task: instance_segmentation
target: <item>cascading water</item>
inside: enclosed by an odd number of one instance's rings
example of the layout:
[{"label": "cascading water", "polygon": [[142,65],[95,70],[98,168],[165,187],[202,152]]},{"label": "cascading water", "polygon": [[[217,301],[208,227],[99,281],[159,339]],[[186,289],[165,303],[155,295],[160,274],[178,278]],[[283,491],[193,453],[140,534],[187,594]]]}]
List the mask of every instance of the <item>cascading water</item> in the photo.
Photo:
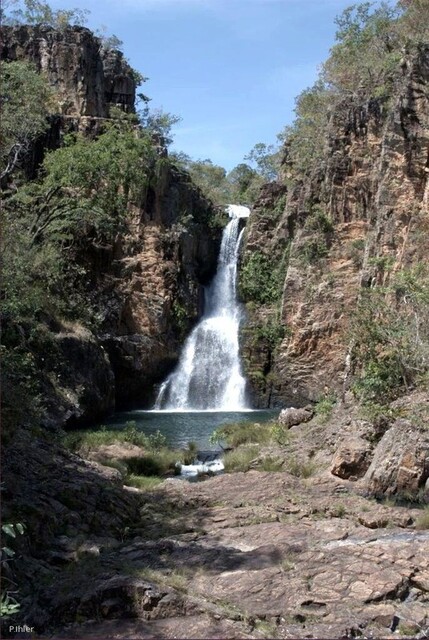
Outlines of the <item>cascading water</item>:
[{"label": "cascading water", "polygon": [[185,342],[177,369],[162,383],[154,409],[177,410],[206,410],[239,411],[247,408],[245,398],[245,379],[242,374],[239,353],[239,343],[238,339],[241,311],[236,295],[236,283],[238,252],[243,231],[239,232],[240,219],[249,216],[249,208],[237,205],[229,205],[227,210],[231,219],[223,233],[216,275],[211,284],[206,290],[204,315]]}]

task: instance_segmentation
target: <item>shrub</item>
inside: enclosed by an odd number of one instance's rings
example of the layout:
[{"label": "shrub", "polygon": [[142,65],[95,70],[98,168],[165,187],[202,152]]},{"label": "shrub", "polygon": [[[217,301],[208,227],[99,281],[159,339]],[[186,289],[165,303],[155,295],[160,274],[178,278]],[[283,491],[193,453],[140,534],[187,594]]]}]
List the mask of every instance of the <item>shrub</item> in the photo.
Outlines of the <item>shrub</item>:
[{"label": "shrub", "polygon": [[169,474],[179,474],[181,469],[175,464],[183,459],[183,453],[181,452],[163,448],[149,455],[145,455],[141,457],[135,457],[127,458],[125,462],[130,473],[135,475],[144,476],[163,476]]},{"label": "shrub", "polygon": [[270,319],[264,324],[256,326],[253,332],[253,342],[254,344],[262,340],[272,352],[275,349],[285,336],[286,332],[285,326],[277,319]]},{"label": "shrub", "polygon": [[198,450],[198,446],[196,442],[192,441],[190,443],[189,441],[187,448],[183,453],[183,462],[185,465],[192,464],[196,457]]},{"label": "shrub", "polygon": [[330,393],[326,395],[319,400],[314,407],[315,413],[320,419],[323,423],[328,421],[334,408],[337,401],[335,394]]},{"label": "shrub", "polygon": [[425,529],[429,529],[429,506],[428,506],[423,509],[422,513],[418,516],[415,523],[416,529],[420,529],[421,530]]},{"label": "shrub", "polygon": [[389,287],[375,287],[362,292],[356,312],[352,318],[351,337],[354,346],[353,353],[356,373],[352,389],[359,398],[366,402],[383,397],[386,401],[395,396],[401,388],[407,388],[418,381],[429,369],[429,332],[427,322],[429,311],[429,272],[427,266],[419,264],[413,268],[396,273]]},{"label": "shrub", "polygon": [[332,233],[334,226],[332,221],[330,217],[325,212],[324,208],[319,205],[313,205],[310,214],[307,218],[305,222],[304,227],[309,230],[314,231],[320,232],[324,234]]},{"label": "shrub", "polygon": [[250,467],[250,463],[254,460],[258,453],[258,447],[250,446],[243,446],[238,449],[226,453],[224,459],[225,472],[233,472],[248,471]]},{"label": "shrub", "polygon": [[241,299],[246,302],[252,301],[261,304],[272,304],[279,301],[282,295],[284,280],[289,254],[289,248],[287,248],[281,257],[276,259],[274,256],[269,256],[259,251],[255,251],[245,256],[240,270],[239,283],[239,290]]},{"label": "shrub", "polygon": [[131,474],[126,477],[124,481],[124,485],[135,487],[142,490],[150,490],[156,487],[162,482],[161,478],[154,476],[142,476]]},{"label": "shrub", "polygon": [[306,265],[310,265],[318,262],[328,255],[328,248],[326,238],[320,234],[313,235],[304,239],[299,247],[299,251],[298,255],[301,262]]},{"label": "shrub", "polygon": [[291,474],[297,477],[303,478],[307,478],[312,476],[315,472],[317,468],[316,464],[310,460],[306,461],[296,458],[292,458],[287,461],[286,466],[287,471]]},{"label": "shrub", "polygon": [[271,429],[271,436],[273,440],[282,446],[286,446],[290,441],[290,433],[288,429],[284,426],[279,423],[274,423]]},{"label": "shrub", "polygon": [[260,465],[260,469],[267,472],[275,472],[282,471],[283,469],[284,460],[269,456],[265,458],[264,457]]},{"label": "shrub", "polygon": [[237,447],[241,445],[251,443],[260,444],[264,444],[269,442],[271,435],[271,431],[269,425],[256,423],[235,423],[231,424],[225,425],[215,431],[209,441],[213,444],[220,441],[224,441],[233,447]]}]

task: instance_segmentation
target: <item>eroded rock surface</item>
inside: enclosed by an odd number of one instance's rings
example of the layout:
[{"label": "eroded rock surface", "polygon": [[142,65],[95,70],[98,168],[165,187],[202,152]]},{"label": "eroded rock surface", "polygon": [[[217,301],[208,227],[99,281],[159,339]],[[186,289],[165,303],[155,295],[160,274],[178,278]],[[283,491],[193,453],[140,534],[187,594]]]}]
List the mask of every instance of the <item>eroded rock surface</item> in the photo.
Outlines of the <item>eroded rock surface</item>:
[{"label": "eroded rock surface", "polygon": [[[328,390],[335,389],[340,397],[347,390],[350,374],[350,326],[362,288],[377,284],[385,287],[389,282],[389,274],[379,265],[388,264],[392,274],[426,261],[427,215],[429,208],[429,187],[427,165],[427,151],[429,143],[429,104],[427,87],[429,82],[429,49],[423,45],[415,55],[407,57],[402,68],[397,68],[398,82],[389,107],[379,97],[366,101],[348,98],[332,110],[323,158],[314,172],[290,187],[291,178],[286,149],[281,182],[264,186],[253,208],[244,240],[240,276],[242,280],[249,276],[249,266],[266,264],[271,272],[279,271],[277,290],[261,305],[259,292],[243,295],[247,304],[248,323],[242,333],[242,350],[253,404],[260,407],[292,405],[301,406],[318,399]],[[328,222],[322,231],[314,222],[321,213]],[[281,324],[285,330],[283,336],[279,330],[277,306],[281,306]]]},{"label": "eroded rock surface", "polygon": [[[101,545],[89,564],[82,552],[71,564],[72,572],[57,574],[63,586],[60,594],[53,585],[45,594],[51,614],[69,622],[67,629],[42,636],[88,638],[137,638],[141,632],[147,637],[168,638],[180,637],[223,638],[332,638],[353,637],[357,633],[385,638],[396,637],[390,630],[396,615],[402,625],[416,635],[429,626],[428,610],[429,533],[412,528],[420,509],[381,506],[355,493],[351,484],[325,473],[304,481],[285,472],[273,473],[252,471],[217,477],[196,485],[170,479],[154,491],[140,495],[143,506],[125,541],[113,547]],[[76,617],[88,619],[85,624],[76,624]]]},{"label": "eroded rock surface", "polygon": [[375,450],[373,459],[364,479],[364,487],[372,495],[379,497],[417,495],[419,491],[423,492],[429,476],[429,433],[426,425],[419,429],[409,421],[404,419],[399,419],[383,436]]},{"label": "eroded rock surface", "polygon": [[350,437],[342,443],[335,453],[331,468],[331,473],[341,478],[350,478],[351,476],[357,479],[365,474],[370,464],[370,460],[372,448],[368,441],[358,437]]},{"label": "eroded rock surface", "polygon": [[278,420],[281,425],[289,428],[293,426],[298,425],[304,422],[308,422],[313,416],[314,412],[311,407],[309,408],[298,409],[291,407],[281,411]]}]

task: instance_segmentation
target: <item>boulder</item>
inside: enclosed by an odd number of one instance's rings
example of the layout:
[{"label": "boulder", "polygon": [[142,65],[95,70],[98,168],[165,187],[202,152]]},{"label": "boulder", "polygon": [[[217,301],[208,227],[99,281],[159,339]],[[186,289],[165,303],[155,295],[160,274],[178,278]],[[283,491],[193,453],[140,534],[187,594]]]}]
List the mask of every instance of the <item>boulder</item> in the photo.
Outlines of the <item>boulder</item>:
[{"label": "boulder", "polygon": [[371,446],[367,441],[359,437],[351,437],[342,442],[335,453],[332,461],[330,470],[332,474],[341,478],[346,479],[353,477],[358,478],[363,476],[367,470],[370,464]]},{"label": "boulder", "polygon": [[402,496],[409,498],[417,497],[420,491],[424,491],[425,484],[429,477],[429,432],[424,429],[419,430],[408,421],[404,419],[398,419],[382,438],[376,447],[372,461],[364,477],[364,487],[369,494],[377,497]]},{"label": "boulder", "polygon": [[278,420],[279,424],[288,428],[290,428],[293,426],[298,425],[304,422],[308,422],[313,417],[314,413],[313,409],[309,407],[303,408],[298,408],[290,407],[281,411]]}]

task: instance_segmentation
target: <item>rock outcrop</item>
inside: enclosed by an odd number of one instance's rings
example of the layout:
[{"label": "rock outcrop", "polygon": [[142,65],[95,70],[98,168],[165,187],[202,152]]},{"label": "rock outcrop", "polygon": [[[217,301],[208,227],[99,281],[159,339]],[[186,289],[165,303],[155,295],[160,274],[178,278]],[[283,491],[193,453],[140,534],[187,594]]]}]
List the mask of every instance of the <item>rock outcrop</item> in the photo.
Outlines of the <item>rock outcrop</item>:
[{"label": "rock outcrop", "polygon": [[[140,205],[129,208],[125,228],[119,230],[113,245],[96,245],[83,239],[82,248],[74,258],[84,269],[88,280],[88,302],[96,309],[98,328],[92,332],[54,330],[54,343],[62,368],[42,356],[38,359],[48,414],[46,423],[75,425],[97,420],[112,411],[115,406],[127,406],[131,403],[150,406],[155,396],[154,386],[161,381],[177,361],[181,342],[201,313],[203,302],[203,286],[215,273],[222,229],[211,224],[215,214],[214,206],[191,181],[189,175],[169,162],[166,150],[157,146],[158,156],[142,180]],[[61,147],[63,133],[76,130],[91,137],[98,134],[114,106],[127,113],[134,112],[136,81],[135,73],[119,51],[106,49],[102,41],[86,28],[73,26],[58,30],[45,26],[27,26],[1,27],[3,43],[1,58],[8,61],[23,60],[31,62],[39,72],[45,75],[53,89],[55,114],[51,118],[49,131],[36,144],[28,159],[27,176],[34,179],[46,149]]]},{"label": "rock outcrop", "polygon": [[109,117],[109,107],[116,106],[129,113],[134,112],[136,83],[132,69],[120,51],[103,47],[103,41],[86,28],[78,26],[68,26],[62,30],[40,25],[33,26],[24,25],[15,27],[2,26],[1,30],[2,42],[1,60],[25,60],[33,63],[38,71],[45,75],[54,90],[59,114],[65,118],[70,117],[81,121],[79,125],[83,130],[92,119]]},{"label": "rock outcrop", "polygon": [[[273,269],[284,269],[277,292],[263,304],[252,304],[252,295],[243,296],[248,308],[248,325],[242,336],[244,362],[254,400],[258,406],[301,405],[320,397],[328,387],[342,395],[350,374],[349,328],[361,290],[372,283],[387,284],[391,273],[426,260],[425,247],[428,230],[429,193],[429,103],[427,89],[429,81],[429,49],[423,45],[401,68],[395,94],[387,104],[381,99],[360,101],[358,96],[337,106],[331,115],[323,160],[315,173],[289,188],[282,184],[265,186],[253,210],[246,233],[240,279],[244,279],[257,251]],[[333,225],[316,229],[314,221],[321,212]],[[265,331],[267,326],[283,326],[284,334]],[[284,182],[289,184],[288,165],[284,164]]]},{"label": "rock outcrop", "polygon": [[307,422],[313,417],[314,413],[311,407],[307,408],[298,409],[291,407],[281,411],[278,420],[279,424],[287,428]]},{"label": "rock outcrop", "polygon": [[371,448],[368,442],[362,438],[358,437],[350,437],[345,440],[336,451],[331,466],[331,473],[341,478],[352,478],[356,479],[362,477],[367,470],[370,464],[371,452]]},{"label": "rock outcrop", "polygon": [[426,427],[418,428],[408,420],[398,419],[382,438],[376,447],[372,461],[363,479],[365,490],[370,494],[378,498],[393,497],[399,500],[404,499],[424,500],[425,485],[429,477],[429,435]]},{"label": "rock outcrop", "polygon": [[[419,516],[419,509],[383,506],[352,493],[353,484],[322,474],[307,482],[284,472],[269,473],[251,471],[246,473],[228,474],[196,484],[168,480],[152,492],[140,494],[143,502],[140,513],[121,541],[96,540],[76,548],[77,541],[69,538],[56,541],[63,552],[64,571],[52,576],[51,584],[41,584],[31,610],[44,637],[102,638],[175,638],[179,628],[181,637],[216,638],[341,638],[366,637],[394,638],[393,628],[398,628],[403,636],[424,638],[429,624],[428,607],[429,532],[412,529]],[[25,610],[23,619],[30,620],[30,612]]]}]

